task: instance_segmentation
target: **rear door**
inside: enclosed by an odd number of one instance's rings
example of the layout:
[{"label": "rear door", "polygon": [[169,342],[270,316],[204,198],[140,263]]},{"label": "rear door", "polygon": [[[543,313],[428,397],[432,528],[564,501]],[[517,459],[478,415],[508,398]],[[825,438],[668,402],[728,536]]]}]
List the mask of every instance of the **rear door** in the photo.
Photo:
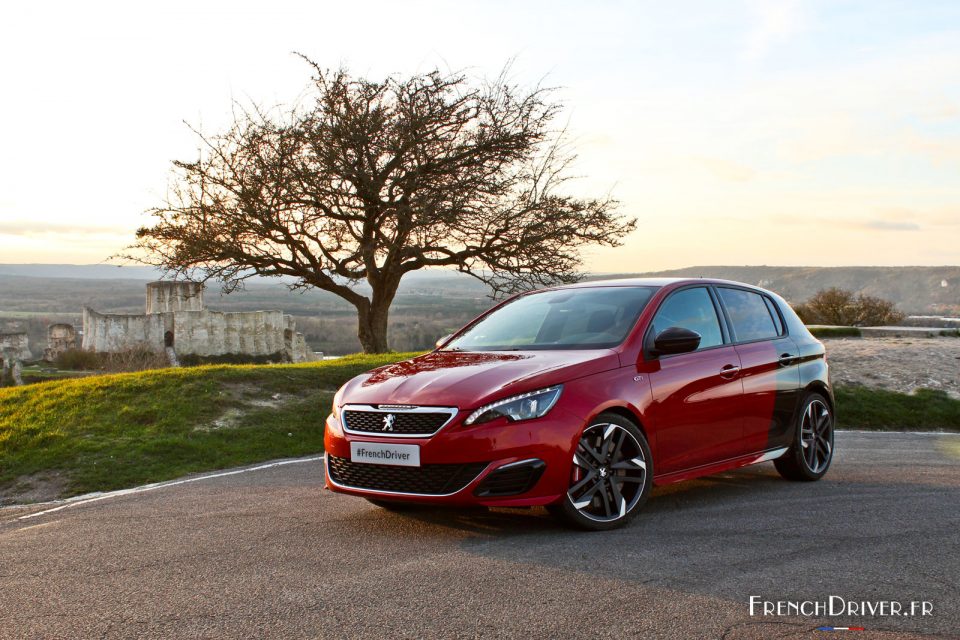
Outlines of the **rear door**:
[{"label": "rear door", "polygon": [[654,337],[669,327],[681,327],[695,331],[702,336],[698,351],[674,355],[663,355],[650,362],[649,375],[653,400],[650,409],[656,432],[658,474],[673,473],[732,457],[739,448],[742,440],[742,421],[740,411],[742,387],[739,377],[740,363],[735,347],[731,344],[720,318],[719,308],[708,286],[695,286],[674,291],[657,310],[646,338],[651,346]]},{"label": "rear door", "polygon": [[788,445],[791,423],[800,393],[799,352],[797,345],[786,333],[784,323],[773,299],[756,291],[732,287],[717,286],[716,291],[726,318],[741,364],[741,377],[743,385],[743,438],[739,453],[748,454]]}]

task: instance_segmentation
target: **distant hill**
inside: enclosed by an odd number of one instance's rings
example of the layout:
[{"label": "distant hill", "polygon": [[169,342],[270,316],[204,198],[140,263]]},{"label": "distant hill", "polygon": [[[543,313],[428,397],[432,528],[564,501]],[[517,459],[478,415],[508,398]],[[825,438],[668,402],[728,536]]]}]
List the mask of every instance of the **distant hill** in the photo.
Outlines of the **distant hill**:
[{"label": "distant hill", "polygon": [[[717,277],[763,286],[779,293],[791,302],[802,302],[822,288],[838,287],[890,299],[908,314],[937,314],[960,315],[960,266],[926,267],[791,267],[769,266],[696,266],[673,270],[642,273],[592,274],[590,280],[624,277]],[[143,308],[145,281],[157,279],[159,273],[150,267],[97,265],[0,264],[0,312],[79,312],[84,304],[102,311],[121,312],[140,312]],[[305,315],[333,311],[352,313],[352,307],[332,294],[320,291],[290,293],[284,279],[256,278],[249,280],[246,291],[221,297],[214,284],[205,295],[209,307],[224,310],[280,308],[292,313]],[[484,300],[489,291],[482,283],[467,275],[452,270],[426,270],[412,273],[403,279],[397,302],[399,307],[459,306],[468,300],[471,313],[487,304]]]},{"label": "distant hill", "polygon": [[155,268],[143,266],[126,266],[99,264],[85,265],[60,264],[0,264],[0,276],[12,276],[50,278],[70,278],[94,280],[113,280],[117,279],[154,280],[158,279],[159,273]]},{"label": "distant hill", "polygon": [[911,266],[901,267],[790,267],[768,266],[695,266],[681,269],[644,273],[606,274],[590,278],[643,277],[710,277],[734,280],[768,288],[778,293],[792,303],[804,301],[823,288],[838,287],[895,301],[901,311],[911,314],[939,313],[954,315],[960,314],[960,266],[924,267]]}]

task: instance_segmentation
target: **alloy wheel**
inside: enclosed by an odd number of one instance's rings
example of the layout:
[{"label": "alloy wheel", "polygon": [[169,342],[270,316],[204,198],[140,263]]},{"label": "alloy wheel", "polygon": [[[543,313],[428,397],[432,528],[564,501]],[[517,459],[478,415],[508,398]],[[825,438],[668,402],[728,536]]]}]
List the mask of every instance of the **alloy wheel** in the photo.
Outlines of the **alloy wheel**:
[{"label": "alloy wheel", "polygon": [[602,423],[592,425],[584,430],[573,458],[574,463],[570,488],[567,495],[573,507],[584,516],[597,522],[611,522],[623,517],[633,509],[642,496],[647,475],[647,463],[643,449],[635,437],[625,428],[616,424]]},{"label": "alloy wheel", "polygon": [[802,457],[808,469],[815,474],[826,467],[829,463],[833,452],[833,439],[832,422],[829,409],[824,402],[819,399],[814,399],[808,404],[802,420],[800,439],[802,450]]}]

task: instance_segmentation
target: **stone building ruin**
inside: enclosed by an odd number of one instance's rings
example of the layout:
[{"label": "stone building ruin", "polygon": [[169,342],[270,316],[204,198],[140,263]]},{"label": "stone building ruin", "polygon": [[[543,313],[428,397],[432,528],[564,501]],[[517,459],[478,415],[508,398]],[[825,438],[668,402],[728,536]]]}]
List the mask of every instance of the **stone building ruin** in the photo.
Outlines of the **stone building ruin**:
[{"label": "stone building ruin", "polygon": [[160,281],[147,284],[145,314],[102,314],[84,307],[82,349],[91,351],[107,353],[139,348],[168,353],[173,359],[187,355],[206,357],[234,355],[260,357],[275,357],[286,362],[303,362],[315,359],[302,334],[297,332],[294,319],[280,310],[229,312],[219,312],[206,309],[203,300],[203,287],[200,283]]},{"label": "stone building ruin", "polygon": [[43,360],[47,362],[53,362],[60,355],[66,351],[76,349],[77,335],[73,325],[62,323],[51,324],[47,328],[47,346],[44,350],[43,356]]},{"label": "stone building ruin", "polygon": [[32,354],[29,348],[28,333],[17,332],[19,333],[0,333],[0,386],[9,378],[16,385],[22,385],[23,381],[21,375],[22,361],[32,359]]},{"label": "stone building ruin", "polygon": [[29,348],[29,341],[27,332],[17,332],[15,333],[0,333],[0,358],[5,352],[9,358],[27,361],[32,360],[32,354]]}]

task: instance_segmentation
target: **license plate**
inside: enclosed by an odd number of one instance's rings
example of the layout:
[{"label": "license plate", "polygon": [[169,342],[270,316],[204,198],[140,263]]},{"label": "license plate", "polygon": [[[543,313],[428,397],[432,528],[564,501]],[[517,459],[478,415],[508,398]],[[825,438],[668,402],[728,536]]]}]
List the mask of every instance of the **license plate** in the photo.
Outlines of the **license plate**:
[{"label": "license plate", "polygon": [[351,462],[360,463],[420,467],[420,445],[389,444],[365,442],[350,442]]}]

